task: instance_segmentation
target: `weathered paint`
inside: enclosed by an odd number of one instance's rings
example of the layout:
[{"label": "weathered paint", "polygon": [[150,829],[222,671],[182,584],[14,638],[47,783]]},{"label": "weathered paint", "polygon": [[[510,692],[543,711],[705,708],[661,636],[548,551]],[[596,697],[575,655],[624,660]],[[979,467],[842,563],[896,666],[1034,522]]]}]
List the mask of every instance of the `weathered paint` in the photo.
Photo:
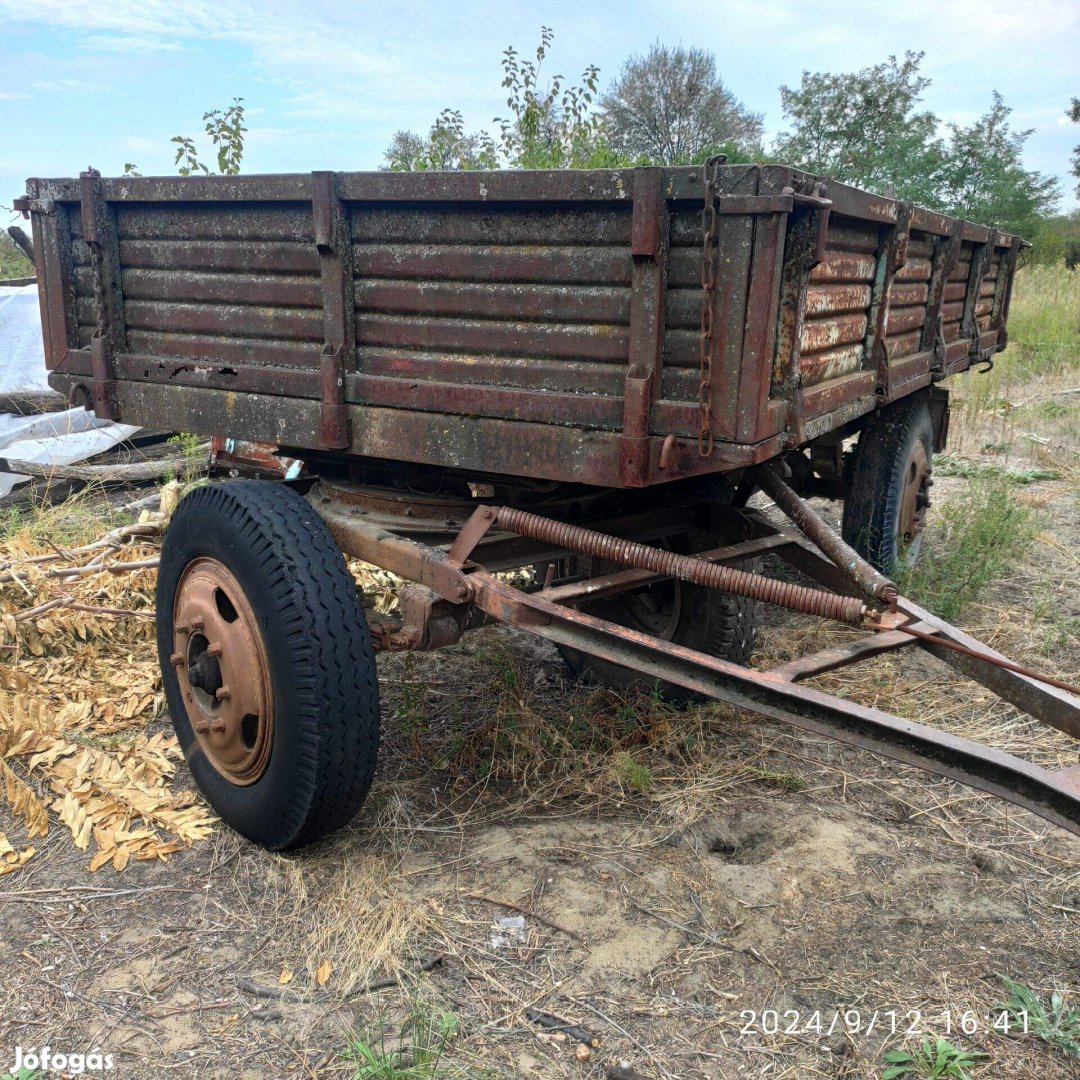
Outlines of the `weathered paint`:
[{"label": "weathered paint", "polygon": [[[594,485],[639,486],[742,465],[823,427],[805,421],[858,414],[889,400],[862,378],[875,363],[857,348],[881,332],[880,364],[904,360],[905,387],[928,375],[939,335],[952,372],[1004,340],[1004,314],[1013,267],[1011,238],[782,166],[722,166],[714,190],[717,212],[711,355],[713,457],[701,462],[683,450],[699,428],[702,169],[450,174],[331,173],[269,177],[94,178],[94,235],[103,238],[111,319],[108,348],[95,369],[92,345],[98,324],[94,263],[81,218],[86,180],[30,180],[27,199],[41,256],[42,304],[49,363],[56,387],[81,393],[99,372],[140,393],[119,393],[126,420],[216,434],[225,423],[242,424],[237,401],[278,400],[277,415],[259,421],[261,436],[275,442],[283,426],[296,446],[551,479],[573,476]],[[162,422],[166,387],[198,389],[209,396],[181,423]],[[905,213],[911,217],[904,258],[887,279],[881,276],[882,253]],[[808,223],[806,257],[787,258],[797,219]],[[952,235],[960,249],[946,268],[940,254]],[[345,423],[369,425],[370,431],[345,434]],[[581,439],[592,444],[586,454],[569,451]],[[660,469],[661,446],[675,438]]]}]

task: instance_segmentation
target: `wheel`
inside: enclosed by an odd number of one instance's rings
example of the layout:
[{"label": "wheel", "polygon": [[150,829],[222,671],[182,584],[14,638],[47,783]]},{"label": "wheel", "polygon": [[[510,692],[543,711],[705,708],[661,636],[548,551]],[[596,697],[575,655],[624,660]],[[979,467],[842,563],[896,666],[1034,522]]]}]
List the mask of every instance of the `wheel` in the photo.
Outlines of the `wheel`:
[{"label": "wheel", "polygon": [[915,561],[920,551],[931,485],[934,432],[930,412],[925,399],[920,397],[901,401],[878,412],[860,434],[855,453],[850,488],[844,503],[842,534],[847,543],[884,574]]},{"label": "wheel", "polygon": [[300,495],[280,483],[244,480],[198,488],[182,500],[164,537],[156,594],[158,651],[167,703],[179,742],[199,790],[227,824],[254,842],[272,850],[287,850],[309,844],[353,819],[365,799],[375,768],[379,734],[379,706],[374,655],[356,587],[324,522]]},{"label": "wheel", "polygon": [[[755,600],[671,579],[645,588],[617,594],[579,606],[586,613],[741,665],[747,662],[756,643],[761,604]],[[586,680],[616,689],[652,682],[630,669],[560,645],[558,649],[572,672]],[[694,534],[673,547],[688,552],[719,546],[723,541],[705,534]],[[660,683],[665,699],[684,705],[698,698],[694,693],[669,683]],[[593,563],[591,576],[600,576],[622,568],[613,564],[597,560]],[[760,572],[761,560],[743,560],[738,568],[751,572]]]}]

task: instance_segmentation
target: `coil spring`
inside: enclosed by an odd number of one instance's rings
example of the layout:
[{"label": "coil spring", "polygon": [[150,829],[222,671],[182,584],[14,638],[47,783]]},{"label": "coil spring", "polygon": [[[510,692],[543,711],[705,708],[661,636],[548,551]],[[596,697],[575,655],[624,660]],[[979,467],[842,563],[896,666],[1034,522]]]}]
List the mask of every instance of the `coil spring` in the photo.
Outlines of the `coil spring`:
[{"label": "coil spring", "polygon": [[519,535],[626,566],[646,570],[721,591],[744,596],[773,605],[804,613],[858,625],[863,621],[867,606],[860,600],[769,578],[730,567],[557,521],[514,508],[499,508],[497,521],[500,526]]}]

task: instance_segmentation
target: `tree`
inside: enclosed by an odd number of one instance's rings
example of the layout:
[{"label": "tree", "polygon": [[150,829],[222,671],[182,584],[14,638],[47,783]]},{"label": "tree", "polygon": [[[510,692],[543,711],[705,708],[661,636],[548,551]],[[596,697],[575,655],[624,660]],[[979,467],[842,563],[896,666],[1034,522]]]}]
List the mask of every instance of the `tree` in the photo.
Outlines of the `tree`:
[{"label": "tree", "polygon": [[950,122],[946,158],[940,173],[940,196],[943,207],[950,214],[1007,230],[1031,238],[1041,219],[1052,212],[1060,196],[1057,179],[1024,168],[1022,158],[1023,148],[1033,129],[1014,131],[1008,121],[1011,111],[998,92],[994,91],[991,109],[968,128]]},{"label": "tree", "polygon": [[406,130],[397,130],[385,154],[386,168],[393,171],[470,170],[499,168],[498,149],[492,137],[486,132],[466,133],[461,112],[445,108],[432,126],[426,138]]},{"label": "tree", "polygon": [[[237,97],[226,110],[210,110],[203,114],[204,129],[215,147],[218,169],[222,175],[235,175],[239,173],[242,160],[247,129],[244,125],[244,112],[243,98]],[[200,157],[193,139],[188,136],[176,135],[170,141],[177,145],[174,162],[178,166],[180,175],[187,176],[201,172],[205,175],[214,175]],[[132,163],[125,163],[124,175],[140,176],[137,166]]]},{"label": "tree", "polygon": [[[1080,99],[1073,97],[1069,114],[1070,119],[1075,123],[1080,123]],[[1080,144],[1074,150],[1071,160],[1073,173],[1080,181]],[[1076,191],[1079,198],[1080,196],[1080,183],[1078,183]]]},{"label": "tree", "polygon": [[803,72],[800,88],[780,87],[783,114],[794,126],[779,137],[775,153],[781,160],[883,194],[890,191],[900,198],[915,201],[932,208],[941,208],[937,182],[945,148],[936,133],[938,122],[934,113],[917,109],[929,81],[918,73],[924,53],[906,52],[902,61],[891,55],[885,62],[853,73],[837,74]]},{"label": "tree", "polygon": [[612,152],[605,136],[602,117],[594,105],[599,75],[596,65],[587,66],[578,85],[568,84],[563,75],[555,75],[544,85],[540,74],[554,39],[553,30],[541,26],[541,39],[533,58],[523,58],[512,45],[504,51],[502,87],[509,92],[506,101],[510,116],[492,120],[498,127],[497,138],[484,131],[466,132],[460,111],[445,108],[425,137],[409,131],[398,131],[384,154],[384,168],[397,171],[491,168],[577,168],[610,167],[628,163]]},{"label": "tree", "polygon": [[752,112],[726,87],[717,72],[715,56],[703,48],[668,47],[657,42],[645,56],[634,55],[625,62],[617,78],[601,99],[610,143],[615,150],[631,158],[673,164],[696,162],[725,145],[744,158],[760,150],[764,115]]},{"label": "tree", "polygon": [[1071,269],[1080,264],[1080,210],[1075,210],[1067,214],[1046,217],[1041,220],[1030,237],[1032,244],[1032,258],[1035,263],[1051,265],[1062,262]]}]

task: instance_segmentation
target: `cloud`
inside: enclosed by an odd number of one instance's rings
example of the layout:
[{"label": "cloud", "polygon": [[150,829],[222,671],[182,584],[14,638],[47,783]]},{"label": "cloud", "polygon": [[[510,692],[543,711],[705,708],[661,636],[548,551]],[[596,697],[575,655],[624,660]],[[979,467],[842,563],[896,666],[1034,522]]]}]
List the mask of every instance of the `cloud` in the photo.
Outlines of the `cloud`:
[{"label": "cloud", "polygon": [[14,91],[0,90],[0,101],[13,101],[26,99],[30,96],[24,92]]},{"label": "cloud", "polygon": [[93,34],[84,39],[84,46],[95,51],[116,52],[131,52],[142,53],[168,51],[173,52],[185,51],[185,47],[177,42],[151,36]]}]

